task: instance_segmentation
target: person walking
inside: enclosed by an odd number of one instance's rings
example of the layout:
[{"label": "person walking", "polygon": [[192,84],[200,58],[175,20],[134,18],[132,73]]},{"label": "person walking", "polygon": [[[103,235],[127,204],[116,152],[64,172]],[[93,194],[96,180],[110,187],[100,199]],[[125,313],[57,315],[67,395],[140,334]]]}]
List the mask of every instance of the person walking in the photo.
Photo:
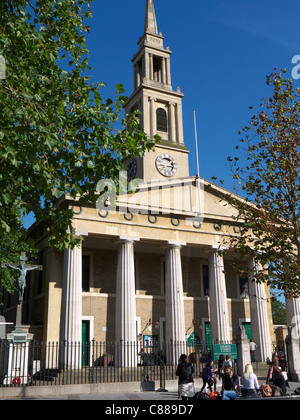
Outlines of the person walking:
[{"label": "person walking", "polygon": [[260,394],[258,394],[259,386],[257,378],[253,371],[253,367],[250,363],[245,366],[245,371],[242,376],[241,379],[241,383],[243,387],[241,390],[242,394],[242,396],[247,398],[250,397],[256,397]]},{"label": "person walking", "polygon": [[188,362],[188,358],[186,354],[182,354],[179,359],[179,363],[176,370],[176,376],[178,376],[179,394],[183,401],[184,400],[192,399],[195,393],[194,384],[194,380],[193,376],[194,372],[194,369],[192,364]]},{"label": "person walking", "polygon": [[207,384],[210,391],[211,393],[212,391],[212,384],[215,378],[214,375],[214,364],[213,360],[206,364],[204,369],[203,370],[202,378],[203,382],[203,385],[200,391],[201,393],[206,387]]},{"label": "person walking", "polygon": [[232,367],[232,362],[231,357],[230,355],[226,355],[225,360],[223,363],[222,368],[223,373],[225,369],[225,367],[229,366]]},{"label": "person walking", "polygon": [[222,375],[222,400],[234,400],[240,398],[241,394],[241,392],[239,382],[239,376],[235,373],[234,372],[231,366],[226,366]]},{"label": "person walking", "polygon": [[219,378],[220,380],[221,376],[223,364],[225,360],[225,357],[222,353],[219,357],[218,364],[218,370]]},{"label": "person walking", "polygon": [[250,350],[250,354],[251,362],[255,362],[256,361],[255,356],[255,351],[257,347],[257,345],[252,341],[254,340],[250,339],[250,345],[249,343]]}]

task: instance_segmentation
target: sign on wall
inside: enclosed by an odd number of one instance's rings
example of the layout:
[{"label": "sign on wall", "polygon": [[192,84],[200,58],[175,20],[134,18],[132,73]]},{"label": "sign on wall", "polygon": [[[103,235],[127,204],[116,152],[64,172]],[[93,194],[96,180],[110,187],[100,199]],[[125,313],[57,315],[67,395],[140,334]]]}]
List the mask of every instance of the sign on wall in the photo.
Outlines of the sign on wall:
[{"label": "sign on wall", "polygon": [[220,356],[220,355],[224,355],[225,358],[229,354],[232,360],[237,360],[238,357],[237,352],[237,348],[236,344],[215,344],[217,345],[213,345],[213,350],[214,360],[218,360]]}]

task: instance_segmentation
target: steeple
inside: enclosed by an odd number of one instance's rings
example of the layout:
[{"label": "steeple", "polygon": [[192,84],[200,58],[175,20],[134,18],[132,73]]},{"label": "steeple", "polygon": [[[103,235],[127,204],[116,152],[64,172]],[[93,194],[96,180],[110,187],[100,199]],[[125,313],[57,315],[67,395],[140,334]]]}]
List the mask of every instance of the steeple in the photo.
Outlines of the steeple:
[{"label": "steeple", "polygon": [[153,0],[147,0],[146,7],[145,17],[144,28],[144,34],[149,33],[153,34],[158,35],[158,32],[156,19],[154,7]]},{"label": "steeple", "polygon": [[139,39],[137,53],[132,57],[133,69],[133,80],[134,90],[125,107],[125,113],[129,113],[137,109],[140,109],[140,124],[151,139],[157,134],[162,139],[155,147],[155,152],[146,153],[144,157],[137,159],[133,167],[137,168],[137,177],[146,181],[157,178],[162,179],[189,176],[188,165],[188,152],[184,144],[182,116],[182,101],[183,95],[178,87],[174,92],[171,81],[171,52],[169,47],[164,48],[164,37],[158,32],[153,0],[146,0],[146,6],[143,35]]}]

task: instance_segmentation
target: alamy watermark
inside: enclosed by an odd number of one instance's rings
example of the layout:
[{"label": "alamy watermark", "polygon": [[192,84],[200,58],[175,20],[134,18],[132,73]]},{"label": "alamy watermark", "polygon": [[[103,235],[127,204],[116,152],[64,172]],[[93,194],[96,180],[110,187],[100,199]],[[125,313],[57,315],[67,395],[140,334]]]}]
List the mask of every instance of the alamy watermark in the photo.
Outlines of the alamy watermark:
[{"label": "alamy watermark", "polygon": [[96,188],[96,192],[99,196],[96,203],[96,207],[100,215],[112,211],[116,212],[118,207],[118,213],[144,214],[150,216],[155,216],[159,214],[166,215],[184,215],[187,224],[191,224],[197,222],[197,226],[202,224],[204,216],[204,181],[200,178],[173,179],[171,184],[163,180],[154,179],[149,182],[145,182],[141,179],[136,178],[132,180],[128,180],[126,170],[119,173],[118,187],[112,179],[103,179],[98,182]]},{"label": "alamy watermark", "polygon": [[291,338],[295,340],[299,340],[300,343],[300,315],[294,315],[291,321]]},{"label": "alamy watermark", "polygon": [[295,55],[292,59],[292,64],[296,64],[295,65],[292,70],[291,74],[293,79],[296,80],[300,79],[300,55]]}]

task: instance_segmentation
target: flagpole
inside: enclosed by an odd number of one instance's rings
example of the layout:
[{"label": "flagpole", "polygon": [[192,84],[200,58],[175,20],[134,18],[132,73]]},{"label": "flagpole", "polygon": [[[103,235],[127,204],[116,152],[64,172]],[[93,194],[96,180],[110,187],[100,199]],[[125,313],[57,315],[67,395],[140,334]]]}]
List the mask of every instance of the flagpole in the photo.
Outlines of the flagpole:
[{"label": "flagpole", "polygon": [[197,131],[196,116],[195,109],[194,112],[194,121],[195,139],[196,152],[197,168],[197,173],[196,177],[198,190],[199,211],[198,213],[200,217],[201,210],[201,206],[200,187],[200,175],[199,164],[198,145]]}]

